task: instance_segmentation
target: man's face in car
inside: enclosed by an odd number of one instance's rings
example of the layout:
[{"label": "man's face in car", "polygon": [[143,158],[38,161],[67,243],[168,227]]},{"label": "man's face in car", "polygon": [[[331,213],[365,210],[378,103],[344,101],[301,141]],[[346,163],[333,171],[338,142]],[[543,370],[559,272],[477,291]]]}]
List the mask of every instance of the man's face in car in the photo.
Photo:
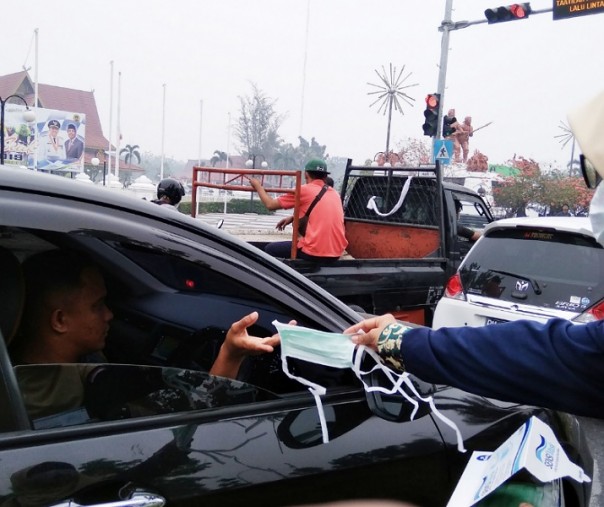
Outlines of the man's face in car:
[{"label": "man's face in car", "polygon": [[79,356],[90,353],[101,351],[105,346],[105,340],[113,314],[105,304],[106,288],[102,275],[97,268],[85,268],[80,275],[81,287],[71,292],[63,299],[62,308],[62,323],[64,327],[64,346],[69,347]]}]

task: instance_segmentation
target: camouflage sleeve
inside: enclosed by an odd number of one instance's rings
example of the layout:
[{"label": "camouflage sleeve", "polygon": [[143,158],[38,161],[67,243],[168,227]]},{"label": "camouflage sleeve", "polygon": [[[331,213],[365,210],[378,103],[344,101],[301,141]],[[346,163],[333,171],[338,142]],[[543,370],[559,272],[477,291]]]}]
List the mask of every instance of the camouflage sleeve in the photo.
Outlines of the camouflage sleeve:
[{"label": "camouflage sleeve", "polygon": [[396,323],[392,323],[383,330],[378,339],[377,349],[379,354],[385,361],[388,365],[399,371],[404,372],[405,370],[404,364],[402,358],[401,347],[404,333],[408,331],[411,327]]}]

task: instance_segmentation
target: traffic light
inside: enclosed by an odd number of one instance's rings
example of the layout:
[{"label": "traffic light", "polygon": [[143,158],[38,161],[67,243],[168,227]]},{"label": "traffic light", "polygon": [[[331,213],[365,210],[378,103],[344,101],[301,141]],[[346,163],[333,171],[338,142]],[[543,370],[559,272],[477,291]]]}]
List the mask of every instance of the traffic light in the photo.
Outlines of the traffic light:
[{"label": "traffic light", "polygon": [[485,15],[489,24],[490,24],[528,18],[532,11],[530,3],[519,3],[507,6],[503,6],[485,10]]},{"label": "traffic light", "polygon": [[449,137],[454,133],[456,129],[452,125],[457,122],[457,119],[453,116],[454,117],[450,117],[446,114],[443,118],[443,127],[442,134],[443,138],[445,138]]},{"label": "traffic light", "polygon": [[437,135],[440,104],[440,94],[436,93],[426,95],[426,108],[424,112],[425,122],[423,125],[423,131],[426,136],[434,137]]}]

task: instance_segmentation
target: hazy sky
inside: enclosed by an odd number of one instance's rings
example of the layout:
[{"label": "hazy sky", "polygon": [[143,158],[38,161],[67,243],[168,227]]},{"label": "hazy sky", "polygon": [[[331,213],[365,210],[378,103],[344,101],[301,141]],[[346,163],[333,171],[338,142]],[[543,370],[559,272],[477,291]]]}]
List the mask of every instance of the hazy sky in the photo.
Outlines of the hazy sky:
[{"label": "hazy sky", "polygon": [[[109,135],[110,61],[114,60],[114,110],[117,105],[117,75],[121,71],[121,124],[124,143],[138,144],[142,150],[161,154],[163,83],[166,91],[164,153],[178,159],[198,159],[201,118],[201,156],[208,159],[216,148],[227,152],[229,112],[233,124],[239,115],[239,96],[251,94],[250,81],[276,101],[276,109],[285,116],[280,132],[284,140],[297,145],[297,135],[316,138],[332,156],[352,157],[357,164],[385,149],[387,118],[371,107],[370,84],[379,82],[375,69],[405,66],[406,84],[419,84],[406,90],[416,100],[413,107],[403,103],[405,115],[393,114],[391,147],[408,137],[423,138],[421,127],[426,94],[437,90],[442,34],[437,30],[445,14],[445,0],[173,0],[169,1],[87,0],[80,2],[30,0],[2,23],[3,56],[0,62],[0,74],[16,73],[28,65],[34,78],[34,29],[39,28],[38,76],[41,83],[94,91],[105,133]],[[553,22],[552,13],[542,13],[525,20],[493,25],[481,24],[451,32],[444,108],[455,107],[458,119],[470,114],[475,128],[492,121],[471,140],[470,150],[479,149],[494,163],[504,162],[516,154],[565,165],[570,158],[570,143],[563,151],[557,138],[567,112],[604,88],[604,13]],[[480,0],[454,0],[452,21],[484,19],[484,9],[506,4]],[[533,9],[551,8],[553,0],[531,1]],[[239,152],[234,133],[230,135],[230,153]],[[114,132],[118,116],[114,111]],[[306,60],[306,80],[302,76]],[[307,33],[307,8],[310,13]]]}]

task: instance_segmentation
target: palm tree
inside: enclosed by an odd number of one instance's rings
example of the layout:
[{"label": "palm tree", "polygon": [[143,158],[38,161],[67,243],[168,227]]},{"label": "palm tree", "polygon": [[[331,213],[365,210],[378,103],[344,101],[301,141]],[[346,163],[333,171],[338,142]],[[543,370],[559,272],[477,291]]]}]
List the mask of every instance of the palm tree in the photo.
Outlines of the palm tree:
[{"label": "palm tree", "polygon": [[274,160],[276,167],[283,169],[294,169],[298,168],[299,157],[296,148],[290,143],[281,146],[274,156]]},{"label": "palm tree", "polygon": [[127,144],[122,150],[121,148],[119,155],[125,154],[124,159],[125,163],[131,165],[134,158],[136,158],[138,164],[140,164],[141,160],[139,149],[139,145],[131,145]]},{"label": "palm tree", "polygon": [[219,161],[225,161],[226,163],[227,157],[227,153],[219,150],[215,150],[211,159],[209,160],[214,168]]}]

